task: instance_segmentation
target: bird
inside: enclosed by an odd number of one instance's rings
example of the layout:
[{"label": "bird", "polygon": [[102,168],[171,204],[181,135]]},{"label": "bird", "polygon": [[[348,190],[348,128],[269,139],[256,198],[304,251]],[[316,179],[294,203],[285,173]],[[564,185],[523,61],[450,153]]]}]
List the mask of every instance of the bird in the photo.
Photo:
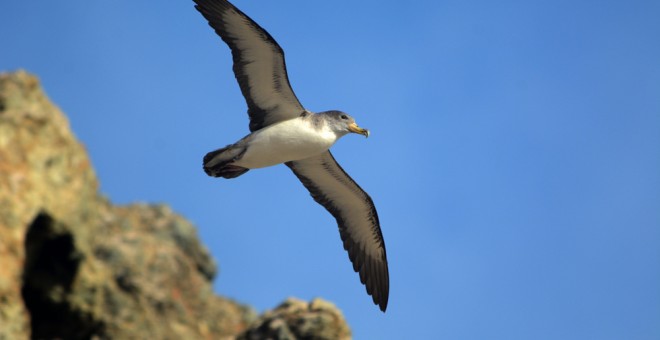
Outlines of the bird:
[{"label": "bird", "polygon": [[196,8],[230,49],[233,57],[233,72],[248,106],[249,126],[250,133],[237,142],[207,153],[203,159],[203,168],[207,175],[229,179],[239,177],[250,170],[283,164],[290,168],[316,202],[325,208],[336,220],[342,242],[352,264],[367,292],[382,312],[386,311],[389,295],[389,272],[385,245],[376,208],[371,197],[345,172],[328,149],[340,138],[350,133],[370,136],[369,130],[358,127],[354,118],[342,111],[334,110],[315,113],[304,108],[296,96],[289,82],[283,50],[271,35],[243,12],[226,0],[193,0]]}]

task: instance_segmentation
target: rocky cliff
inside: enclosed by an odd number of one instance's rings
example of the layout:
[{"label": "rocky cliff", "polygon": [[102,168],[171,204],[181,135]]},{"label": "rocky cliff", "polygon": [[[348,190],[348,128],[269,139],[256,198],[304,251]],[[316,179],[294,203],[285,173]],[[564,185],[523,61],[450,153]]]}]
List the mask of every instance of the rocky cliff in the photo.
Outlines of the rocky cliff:
[{"label": "rocky cliff", "polygon": [[216,266],[205,247],[200,243],[193,225],[163,205],[143,205],[115,206],[98,193],[98,181],[85,150],[70,131],[66,117],[48,100],[35,76],[20,72],[0,75],[0,339],[55,338],[71,339],[104,338],[179,339],[242,339],[350,338],[350,331],[341,314],[332,304],[319,300],[306,302],[290,299],[278,307],[259,316],[249,307],[213,293],[211,283],[216,274]]}]

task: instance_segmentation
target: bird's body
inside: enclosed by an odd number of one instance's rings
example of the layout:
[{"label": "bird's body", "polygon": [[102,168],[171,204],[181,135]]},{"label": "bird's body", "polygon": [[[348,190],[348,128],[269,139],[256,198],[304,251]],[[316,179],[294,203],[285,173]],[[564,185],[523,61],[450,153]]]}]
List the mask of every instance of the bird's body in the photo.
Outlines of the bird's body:
[{"label": "bird's body", "polygon": [[353,118],[341,111],[327,111],[314,114],[303,107],[296,97],[289,83],[282,49],[268,33],[251,19],[226,0],[194,0],[198,9],[216,32],[231,49],[234,63],[233,71],[248,105],[249,125],[251,133],[235,143],[208,153],[203,160],[204,171],[212,177],[237,178],[250,170],[285,163],[309,191],[314,200],[328,210],[336,219],[342,241],[355,270],[375,303],[385,312],[389,295],[389,275],[386,252],[377,212],[371,197],[340,167],[328,149],[343,136],[353,132],[369,137],[369,131],[358,127]]},{"label": "bird's body", "polygon": [[250,146],[242,158],[235,162],[236,165],[252,169],[270,166],[287,162],[304,159],[321,153],[328,150],[337,140],[337,136],[334,132],[327,128],[323,129],[321,134],[316,133],[316,130],[310,121],[304,117],[300,117],[285,121],[265,128],[253,133],[251,137]]},{"label": "bird's body", "polygon": [[250,169],[261,168],[303,159],[320,154],[328,149],[341,137],[325,123],[320,127],[312,113],[307,115],[295,118],[271,125],[256,131],[242,139],[246,147],[245,153],[238,159],[231,164]]}]

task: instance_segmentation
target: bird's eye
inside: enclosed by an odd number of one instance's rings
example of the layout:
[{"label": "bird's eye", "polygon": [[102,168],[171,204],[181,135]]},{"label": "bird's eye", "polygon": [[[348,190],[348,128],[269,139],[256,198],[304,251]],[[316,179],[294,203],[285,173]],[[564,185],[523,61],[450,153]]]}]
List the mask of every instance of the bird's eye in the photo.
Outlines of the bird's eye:
[{"label": "bird's eye", "polygon": [[348,119],[347,115],[341,115],[341,119],[345,119],[344,120]]}]

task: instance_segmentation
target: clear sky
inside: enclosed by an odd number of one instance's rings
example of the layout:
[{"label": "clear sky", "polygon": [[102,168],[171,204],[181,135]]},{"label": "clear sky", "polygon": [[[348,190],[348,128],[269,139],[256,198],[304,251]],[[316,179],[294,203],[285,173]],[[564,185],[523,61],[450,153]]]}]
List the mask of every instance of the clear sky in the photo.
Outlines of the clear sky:
[{"label": "clear sky", "polygon": [[314,112],[337,108],[353,115],[361,126],[371,129],[372,137],[346,136],[333,149],[336,158],[376,202],[387,246],[392,291],[387,313],[381,313],[366,294],[341,245],[335,221],[308,193],[284,165],[262,169],[232,180],[209,178],[200,169],[204,153],[235,141],[248,133],[246,107],[231,70],[230,52],[193,7],[192,1],[68,1],[0,1],[0,70],[25,69],[38,75],[51,99],[66,112],[79,139],[86,145],[101,181],[101,191],[115,203],[164,202],[196,224],[201,237],[220,265],[215,291],[265,311],[291,295],[308,300],[319,295],[336,303],[346,316],[357,339],[660,339],[660,1],[381,1],[235,1],[236,5],[269,31],[286,51],[290,80],[302,104]]}]

